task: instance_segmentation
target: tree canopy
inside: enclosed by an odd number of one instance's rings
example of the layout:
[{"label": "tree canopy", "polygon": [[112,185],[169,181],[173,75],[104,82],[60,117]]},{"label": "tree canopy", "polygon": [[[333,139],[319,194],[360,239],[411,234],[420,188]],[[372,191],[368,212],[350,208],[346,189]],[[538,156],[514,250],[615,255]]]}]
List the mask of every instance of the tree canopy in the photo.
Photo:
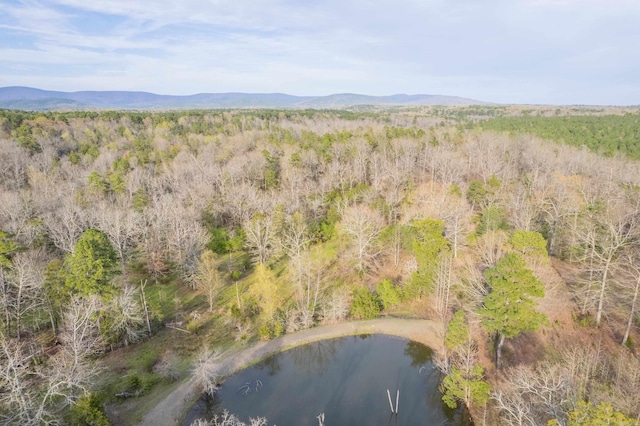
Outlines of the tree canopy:
[{"label": "tree canopy", "polygon": [[640,158],[640,116],[636,114],[627,114],[623,115],[579,116],[544,117],[534,116],[504,117],[494,118],[479,123],[478,127],[487,130],[504,131],[514,133],[530,133],[543,138],[564,143],[575,146],[585,146],[592,150],[609,156],[617,152],[622,152],[635,159]]},{"label": "tree canopy", "polygon": [[417,263],[417,270],[413,273],[411,281],[409,285],[405,287],[405,291],[408,295],[415,296],[420,296],[428,294],[432,292],[434,287],[434,279],[438,266],[438,255],[449,247],[448,242],[444,236],[444,221],[427,218],[410,223],[414,232],[413,252]]},{"label": "tree canopy", "polygon": [[11,258],[14,253],[18,250],[18,245],[10,237],[6,232],[0,230],[0,268],[9,268],[11,265]]},{"label": "tree canopy", "polygon": [[544,285],[527,269],[524,261],[520,255],[511,253],[499,260],[495,267],[486,270],[484,276],[491,290],[483,299],[484,306],[480,311],[482,318],[482,324],[488,332],[496,332],[508,338],[515,338],[523,331],[534,331],[545,322],[545,315],[538,312],[534,309],[537,304],[529,297],[544,297]]},{"label": "tree canopy", "polygon": [[535,310],[536,303],[530,297],[544,297],[544,286],[526,266],[524,259],[518,254],[510,253],[498,261],[495,267],[486,270],[484,274],[486,280],[490,287],[490,291],[483,299],[483,306],[480,310],[483,326],[489,333],[497,333],[499,341],[496,351],[497,364],[500,368],[502,346],[505,338],[514,338],[524,331],[533,331],[546,322],[546,316]]},{"label": "tree canopy", "polygon": [[114,274],[117,263],[116,253],[108,238],[103,232],[93,229],[88,229],[82,235],[76,244],[73,253],[67,256],[66,261],[67,273],[65,281],[65,286],[70,293],[83,296],[98,295],[105,297],[112,294],[114,289],[110,282]]}]

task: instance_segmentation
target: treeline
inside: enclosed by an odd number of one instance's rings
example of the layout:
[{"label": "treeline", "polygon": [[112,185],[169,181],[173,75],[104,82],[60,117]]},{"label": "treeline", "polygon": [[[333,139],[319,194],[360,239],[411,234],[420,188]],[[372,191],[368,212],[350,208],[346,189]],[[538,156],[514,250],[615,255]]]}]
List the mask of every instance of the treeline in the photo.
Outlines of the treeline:
[{"label": "treeline", "polygon": [[507,132],[511,134],[528,133],[546,139],[556,141],[578,147],[585,146],[593,151],[607,156],[611,156],[617,153],[622,153],[634,159],[640,159],[640,114],[627,113],[623,115],[585,116],[576,115],[572,116],[550,117],[542,117],[533,115],[527,116],[493,118],[485,121],[479,122],[477,126],[484,130]]},{"label": "treeline", "polygon": [[[532,137],[450,127],[426,112],[415,110],[364,114],[323,111],[282,111],[147,113],[107,112],[39,113],[2,112],[0,118],[0,252],[1,328],[0,416],[5,423],[29,424],[103,416],[93,385],[103,352],[158,336],[168,326],[199,336],[210,346],[272,337],[320,324],[392,313],[433,318],[447,325],[437,363],[446,377],[443,388],[448,405],[464,404],[477,414],[485,405],[494,423],[511,415],[520,416],[513,422],[577,424],[571,419],[600,415],[602,410],[619,419],[640,414],[639,377],[627,375],[638,363],[616,344],[635,345],[640,266],[639,238],[640,172],[635,161],[603,157],[575,147],[547,143]],[[138,395],[179,376],[178,360],[162,352],[145,369],[149,381],[135,379],[120,385],[117,394]],[[569,309],[578,323],[599,331],[613,346],[597,349],[564,332],[574,326]],[[519,347],[539,328],[538,359],[519,358]],[[570,272],[565,283],[554,270],[549,255]],[[552,303],[564,294],[557,289],[570,290],[560,308]]]}]

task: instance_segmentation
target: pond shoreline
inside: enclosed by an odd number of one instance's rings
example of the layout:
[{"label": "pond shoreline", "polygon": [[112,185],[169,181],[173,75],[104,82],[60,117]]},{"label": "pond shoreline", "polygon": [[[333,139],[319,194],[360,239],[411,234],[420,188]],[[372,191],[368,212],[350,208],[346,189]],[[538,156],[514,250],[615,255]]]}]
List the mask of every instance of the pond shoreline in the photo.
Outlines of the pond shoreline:
[{"label": "pond shoreline", "polygon": [[[437,351],[441,338],[442,328],[439,322],[428,320],[400,319],[375,319],[364,321],[357,321],[317,327],[286,335],[270,341],[260,342],[225,353],[219,361],[219,374],[223,377],[228,376],[253,364],[273,354],[304,344],[344,336],[364,334],[384,334],[406,338],[423,344]],[[193,378],[189,378],[181,384],[162,401],[147,413],[139,425],[150,426],[179,425],[189,409],[199,396],[199,391]]]}]

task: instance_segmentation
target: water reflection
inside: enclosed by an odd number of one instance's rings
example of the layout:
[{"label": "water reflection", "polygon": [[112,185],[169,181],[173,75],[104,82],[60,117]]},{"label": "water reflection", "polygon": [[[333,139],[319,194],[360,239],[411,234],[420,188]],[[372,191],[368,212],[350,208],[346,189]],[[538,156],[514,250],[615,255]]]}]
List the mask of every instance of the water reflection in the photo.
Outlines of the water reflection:
[{"label": "water reflection", "polygon": [[336,354],[339,348],[346,343],[346,339],[332,339],[317,342],[301,346],[290,352],[292,362],[303,371],[310,373],[315,372],[321,376],[331,364],[335,362]]},{"label": "water reflection", "polygon": [[280,358],[275,356],[270,357],[265,359],[266,360],[261,361],[255,365],[255,368],[261,370],[266,370],[268,375],[272,376],[276,374],[280,371],[280,366],[279,362]]},{"label": "water reflection", "polygon": [[[448,410],[442,402],[439,388],[440,378],[431,361],[432,351],[423,345],[403,339],[379,335],[355,336],[313,343],[278,354],[255,366],[228,377],[215,400],[202,398],[182,424],[189,425],[196,417],[209,417],[225,408],[245,421],[250,417],[265,416],[269,424],[314,426],[318,424],[317,415],[325,412],[327,425],[450,425],[465,425],[461,410]],[[392,394],[395,406],[396,393],[399,389],[399,414],[391,414],[386,389]]]},{"label": "water reflection", "polygon": [[411,365],[414,367],[421,367],[432,359],[433,352],[431,348],[414,341],[408,341],[404,350],[404,354],[411,358]]}]

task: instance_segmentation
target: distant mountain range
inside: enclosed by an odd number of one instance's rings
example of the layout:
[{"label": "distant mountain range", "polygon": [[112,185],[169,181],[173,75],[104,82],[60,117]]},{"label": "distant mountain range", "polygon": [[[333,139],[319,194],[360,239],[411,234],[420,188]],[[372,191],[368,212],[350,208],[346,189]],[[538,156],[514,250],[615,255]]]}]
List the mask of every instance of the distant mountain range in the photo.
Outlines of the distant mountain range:
[{"label": "distant mountain range", "polygon": [[341,108],[363,105],[382,106],[452,105],[479,105],[488,103],[465,98],[450,96],[420,94],[412,95],[399,94],[387,96],[372,96],[346,93],[323,96],[296,96],[278,93],[266,94],[236,93],[204,93],[186,96],[160,95],[148,92],[128,91],[86,91],[70,92],[50,91],[27,87],[0,87],[0,108],[11,109],[36,110],[116,109],[160,109],[255,108],[294,108],[298,109]]}]

